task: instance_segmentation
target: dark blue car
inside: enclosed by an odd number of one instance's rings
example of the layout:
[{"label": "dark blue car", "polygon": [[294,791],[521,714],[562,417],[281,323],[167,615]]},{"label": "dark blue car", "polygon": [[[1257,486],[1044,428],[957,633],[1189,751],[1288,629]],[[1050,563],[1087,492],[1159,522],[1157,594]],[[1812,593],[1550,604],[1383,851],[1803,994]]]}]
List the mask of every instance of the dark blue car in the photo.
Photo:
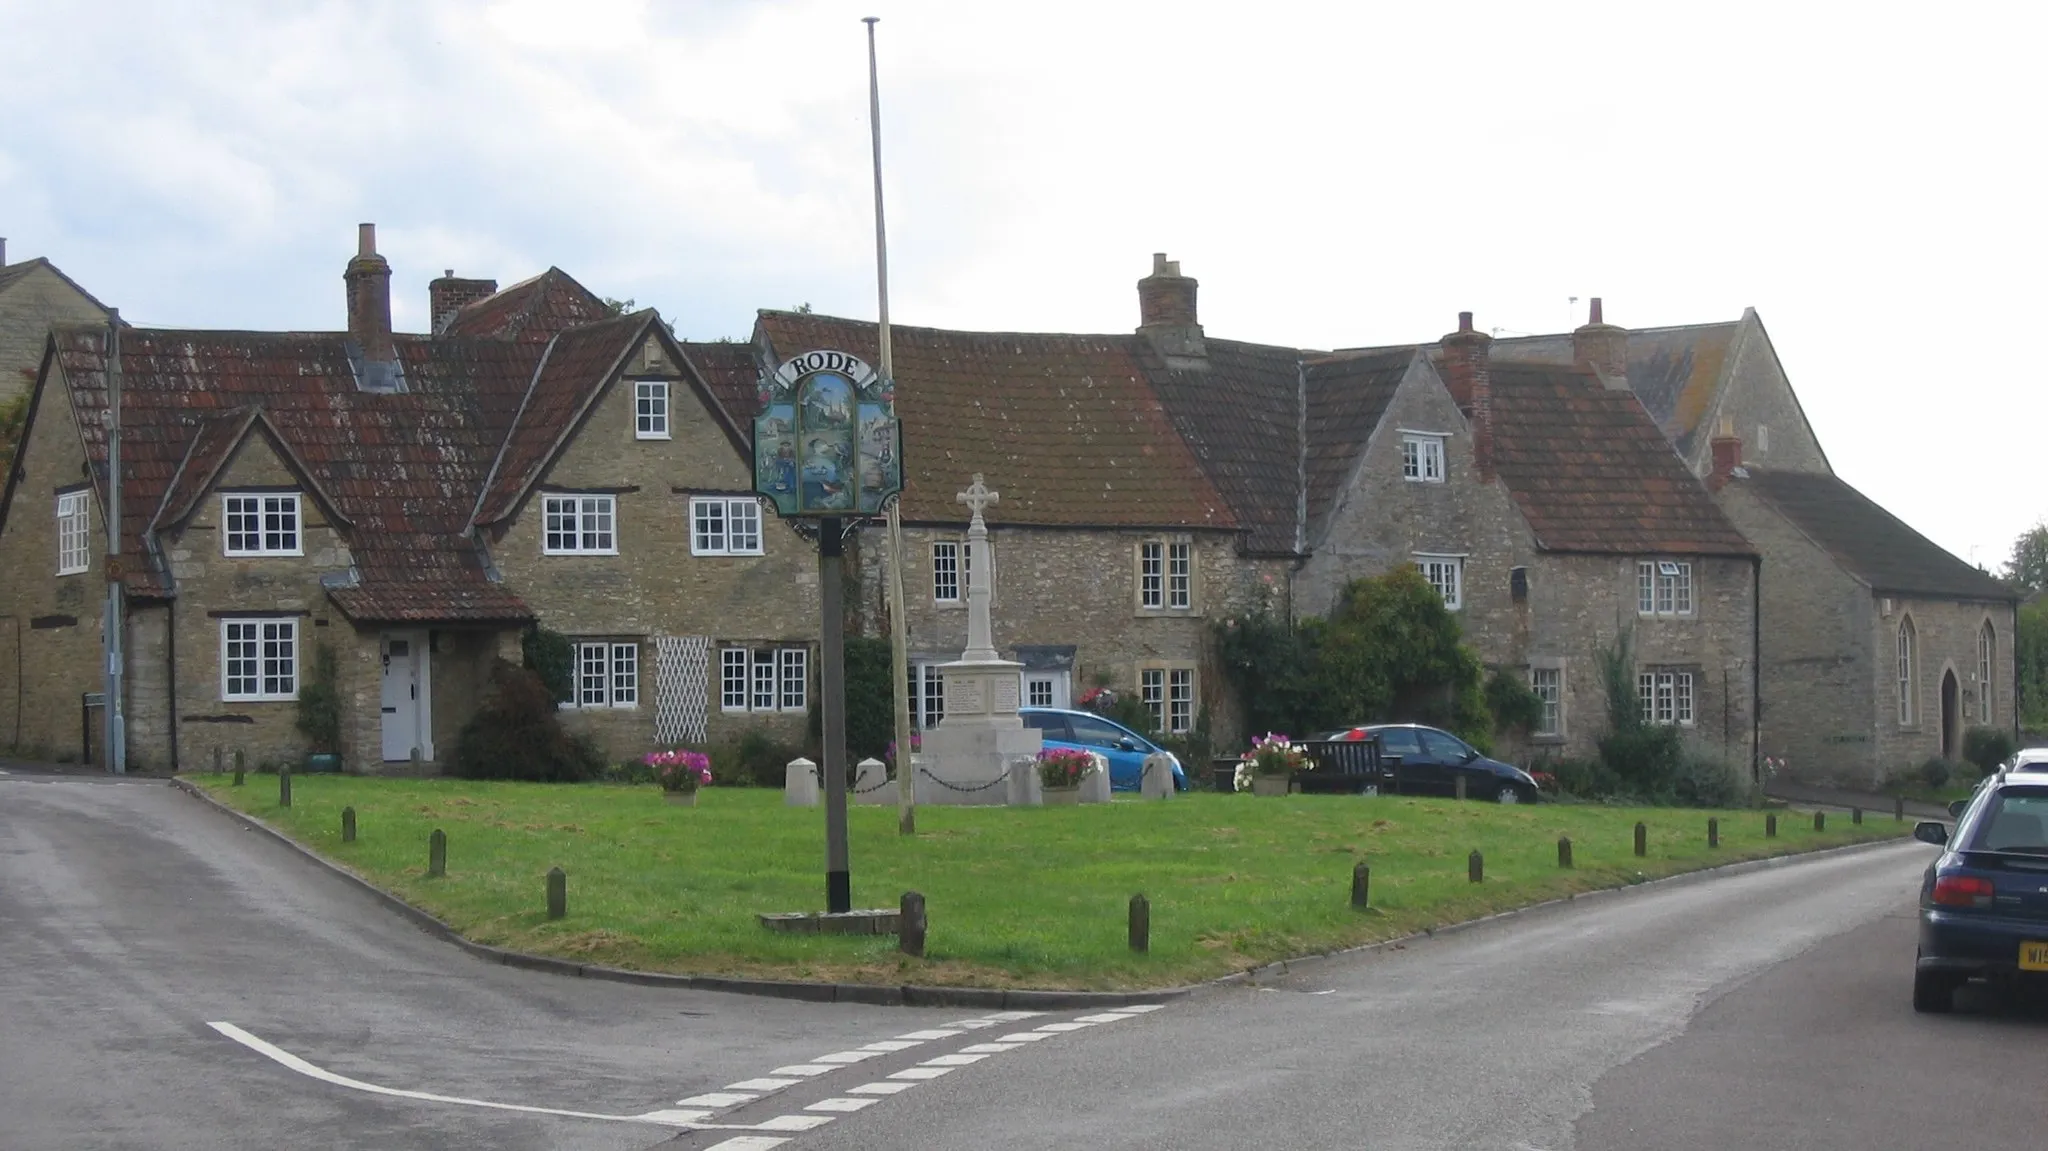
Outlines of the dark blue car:
[{"label": "dark blue car", "polygon": [[[1140,789],[1144,761],[1147,756],[1165,751],[1147,738],[1105,717],[1085,711],[1025,706],[1018,712],[1026,726],[1040,731],[1044,748],[1064,747],[1099,753],[1108,761],[1111,789],[1133,791]],[[1175,756],[1167,752],[1173,763],[1172,768],[1176,790],[1188,790],[1184,768]]]},{"label": "dark blue car", "polygon": [[1969,801],[1961,801],[1954,831],[1938,821],[1916,825],[1915,837],[1944,848],[1925,873],[1921,891],[1913,1005],[1920,1012],[1950,1012],[1955,990],[1971,978],[2048,981],[2048,780],[2033,772],[1995,775]]}]

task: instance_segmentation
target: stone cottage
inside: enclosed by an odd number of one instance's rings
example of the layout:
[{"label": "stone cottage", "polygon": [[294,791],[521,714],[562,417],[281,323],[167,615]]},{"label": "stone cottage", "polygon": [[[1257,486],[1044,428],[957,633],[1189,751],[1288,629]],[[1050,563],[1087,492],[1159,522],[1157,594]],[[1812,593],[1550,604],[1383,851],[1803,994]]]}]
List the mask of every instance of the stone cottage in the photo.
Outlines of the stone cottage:
[{"label": "stone cottage", "polygon": [[127,590],[127,743],[133,764],[192,768],[239,749],[253,762],[294,760],[305,748],[295,726],[298,689],[331,651],[345,705],[344,760],[352,771],[437,761],[476,709],[496,658],[518,659],[523,630],[535,621],[571,638],[575,662],[568,721],[596,735],[613,758],[765,725],[786,737],[800,734],[812,695],[817,584],[803,544],[783,525],[763,521],[748,488],[745,436],[653,311],[619,317],[559,269],[498,292],[494,282],[443,277],[430,285],[434,334],[392,333],[388,267],[367,224],[345,272],[348,329],[328,334],[122,330],[122,543],[118,566],[105,555],[107,330],[61,327],[46,339],[22,453],[0,499],[0,614],[9,650],[0,650],[0,742],[24,755],[84,755],[81,698],[100,689],[102,606],[110,565]]},{"label": "stone cottage", "polygon": [[8,264],[5,239],[0,237],[0,408],[26,393],[32,388],[52,325],[105,323],[110,310],[44,257]]}]

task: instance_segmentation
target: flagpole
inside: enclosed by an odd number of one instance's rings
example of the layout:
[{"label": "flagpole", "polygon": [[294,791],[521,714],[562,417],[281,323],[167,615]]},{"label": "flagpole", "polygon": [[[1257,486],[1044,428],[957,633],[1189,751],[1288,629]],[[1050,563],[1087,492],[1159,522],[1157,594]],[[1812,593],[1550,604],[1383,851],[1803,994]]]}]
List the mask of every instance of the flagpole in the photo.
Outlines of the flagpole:
[{"label": "flagpole", "polygon": [[[899,834],[915,834],[915,768],[912,758],[913,737],[910,716],[904,582],[902,568],[904,550],[899,496],[886,508],[887,586],[891,634],[895,754],[899,804]],[[879,371],[892,392],[895,384],[889,311],[886,236],[882,176],[879,90],[875,38],[876,17],[862,18],[867,30],[870,70],[870,104],[877,258]]]}]

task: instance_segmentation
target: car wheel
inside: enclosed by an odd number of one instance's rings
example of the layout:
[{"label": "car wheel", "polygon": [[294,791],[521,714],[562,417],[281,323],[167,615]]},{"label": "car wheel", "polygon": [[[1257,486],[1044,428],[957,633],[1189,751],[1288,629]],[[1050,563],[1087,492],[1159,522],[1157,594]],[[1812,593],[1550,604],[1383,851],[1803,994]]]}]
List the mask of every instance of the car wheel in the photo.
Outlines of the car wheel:
[{"label": "car wheel", "polygon": [[1916,1012],[1940,1014],[1952,1012],[1958,980],[1949,974],[1918,969],[1915,973],[1913,996],[1913,1006]]},{"label": "car wheel", "polygon": [[1522,802],[1522,796],[1520,790],[1511,784],[1505,784],[1500,786],[1495,795],[1496,802],[1502,804],[1514,804]]}]

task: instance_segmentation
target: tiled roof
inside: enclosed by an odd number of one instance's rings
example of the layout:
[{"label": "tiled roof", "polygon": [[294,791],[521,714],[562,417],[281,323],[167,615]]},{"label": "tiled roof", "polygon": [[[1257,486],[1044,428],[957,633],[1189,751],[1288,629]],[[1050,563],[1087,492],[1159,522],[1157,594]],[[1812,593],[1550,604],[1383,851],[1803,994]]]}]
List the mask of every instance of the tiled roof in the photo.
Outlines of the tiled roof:
[{"label": "tiled roof", "polygon": [[444,335],[457,338],[503,339],[544,346],[554,336],[570,328],[611,318],[613,313],[604,302],[559,268],[550,267],[546,272],[461,307],[450,320]]},{"label": "tiled roof", "polygon": [[1306,538],[1312,545],[1320,542],[1329,529],[1329,516],[1414,358],[1415,348],[1395,348],[1366,353],[1344,354],[1310,361],[1303,367],[1307,389]]},{"label": "tiled roof", "polygon": [[[960,523],[968,517],[954,497],[976,472],[1002,497],[986,514],[996,524],[1235,529],[1239,524],[1230,506],[1177,430],[1130,345],[1134,337],[966,332],[891,326],[897,406],[903,425],[905,480],[903,516],[915,522]],[[758,318],[759,331],[773,359],[823,347],[847,351],[874,363],[878,357],[875,324],[806,314],[765,311]]]},{"label": "tiled roof", "polygon": [[1301,353],[1293,349],[1206,338],[1206,370],[1170,370],[1147,338],[1127,337],[1180,435],[1193,450],[1204,469],[1235,510],[1249,553],[1294,554],[1300,551],[1302,395]]},{"label": "tiled roof", "polygon": [[2014,589],[1949,553],[1832,474],[1751,470],[1731,481],[1755,493],[1829,553],[1846,571],[1867,583],[1875,592],[1950,598],[2006,601],[2020,598]]},{"label": "tiled roof", "polygon": [[1631,391],[1607,389],[1591,376],[1569,367],[1491,362],[1495,469],[1545,550],[1638,555],[1655,553],[1752,556],[1756,550],[1728,521],[1699,480],[1691,474]]},{"label": "tiled roof", "polygon": [[742,342],[682,342],[679,346],[687,362],[702,378],[712,394],[732,419],[745,424],[759,411],[758,394],[761,374],[751,344]]},{"label": "tiled roof", "polygon": [[[1712,408],[1716,390],[1739,329],[1738,322],[1630,330],[1628,334],[1627,369],[1629,386],[1681,454],[1690,457],[1704,432],[1702,426]],[[1490,353],[1493,362],[1520,362],[1570,366],[1574,360],[1572,337],[1569,333],[1494,340]]]},{"label": "tiled roof", "polygon": [[532,610],[516,595],[501,585],[419,581],[410,583],[369,585],[331,590],[328,595],[342,613],[355,623],[522,623],[532,620]]},{"label": "tiled roof", "polygon": [[[159,511],[190,510],[196,489],[249,434],[273,434],[287,460],[347,524],[360,585],[359,607],[396,595],[414,614],[402,618],[470,618],[465,611],[523,612],[509,592],[489,582],[480,555],[465,535],[469,512],[509,414],[498,410],[513,384],[529,380],[541,350],[513,342],[436,340],[400,335],[396,343],[410,390],[393,395],[358,391],[341,333],[260,333],[125,329],[122,336],[124,551],[142,553],[145,528],[173,523]],[[93,467],[104,481],[105,437],[99,417],[106,404],[104,329],[60,328],[51,335]],[[169,594],[168,574],[151,562],[133,586],[139,594]]]}]

